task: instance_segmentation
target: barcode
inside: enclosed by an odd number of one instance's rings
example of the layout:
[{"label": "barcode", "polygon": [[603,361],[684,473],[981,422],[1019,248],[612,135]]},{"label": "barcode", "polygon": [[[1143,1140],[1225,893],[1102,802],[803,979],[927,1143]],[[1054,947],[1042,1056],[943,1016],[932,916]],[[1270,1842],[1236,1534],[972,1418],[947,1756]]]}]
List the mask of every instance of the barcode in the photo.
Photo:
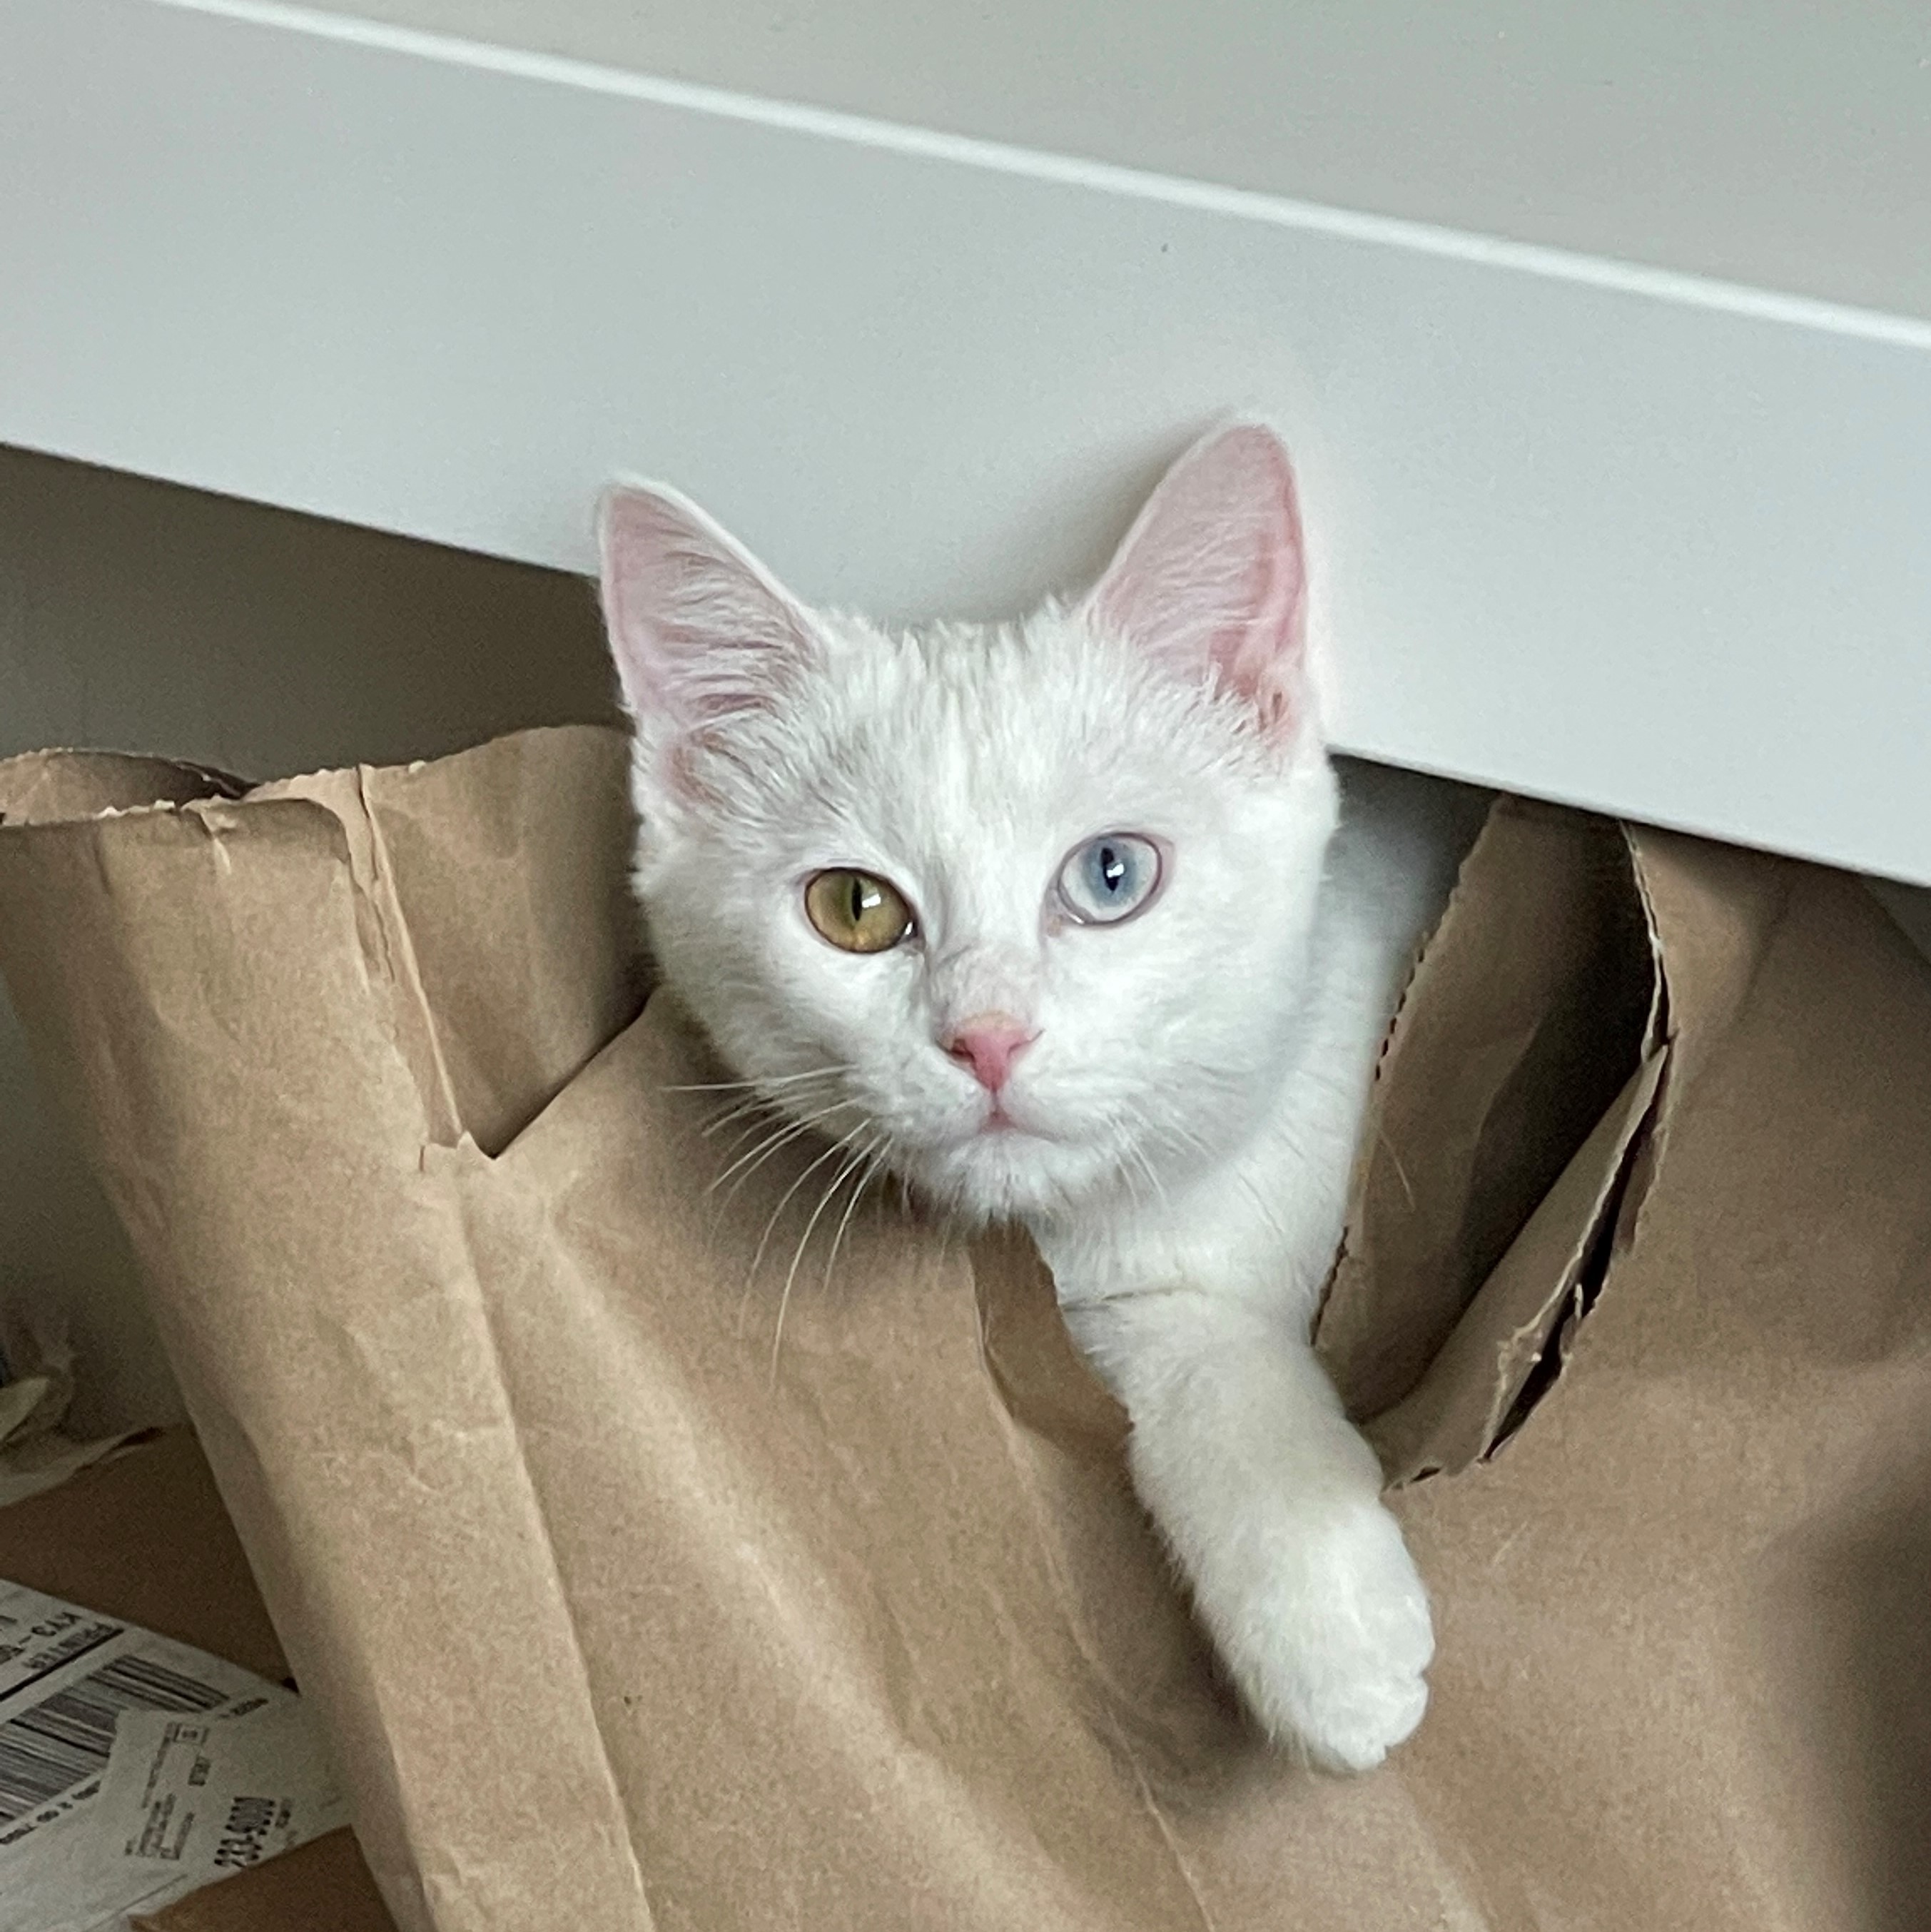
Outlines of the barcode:
[{"label": "barcode", "polygon": [[0,1825],[9,1824],[100,1772],[108,1760],[118,1715],[127,1709],[205,1712],[229,1701],[227,1693],[138,1655],[124,1655],[95,1670],[0,1727]]}]

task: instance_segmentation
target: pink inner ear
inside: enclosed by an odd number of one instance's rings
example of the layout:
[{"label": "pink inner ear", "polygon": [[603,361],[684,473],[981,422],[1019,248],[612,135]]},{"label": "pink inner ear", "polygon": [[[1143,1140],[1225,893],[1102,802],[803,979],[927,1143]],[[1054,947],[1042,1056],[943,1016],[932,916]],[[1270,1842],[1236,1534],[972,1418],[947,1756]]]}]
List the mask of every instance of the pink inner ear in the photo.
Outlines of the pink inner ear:
[{"label": "pink inner ear", "polygon": [[1274,432],[1259,424],[1241,424],[1210,434],[1184,454],[1162,479],[1087,603],[1099,622],[1190,677],[1213,680],[1249,699],[1270,730],[1285,728],[1297,711],[1304,650],[1305,557],[1296,490],[1288,454]]},{"label": "pink inner ear", "polygon": [[667,752],[677,740],[727,715],[769,704],[779,696],[791,672],[813,652],[812,630],[801,606],[732,538],[697,507],[672,490],[655,488],[613,488],[604,495],[600,518],[603,603],[610,640],[625,694],[643,735],[657,739]]}]

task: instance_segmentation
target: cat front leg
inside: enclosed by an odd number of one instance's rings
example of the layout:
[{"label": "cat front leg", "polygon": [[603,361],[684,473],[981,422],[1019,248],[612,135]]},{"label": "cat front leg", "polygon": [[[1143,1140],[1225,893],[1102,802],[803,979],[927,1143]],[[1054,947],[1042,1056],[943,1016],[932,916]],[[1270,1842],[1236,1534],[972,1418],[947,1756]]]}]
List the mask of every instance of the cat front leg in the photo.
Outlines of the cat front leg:
[{"label": "cat front leg", "polygon": [[1137,1490],[1185,1570],[1201,1618],[1248,1705],[1271,1736],[1329,1770],[1370,1769],[1415,1729],[1424,1713],[1434,1638],[1426,1592],[1395,1519],[1381,1501],[1381,1472],[1372,1450],[1347,1420],[1330,1382],[1309,1346],[1279,1312],[1195,1290],[1173,1289],[1111,1298],[1066,1309],[1074,1336],[1124,1403],[1132,1421],[1129,1456]]}]

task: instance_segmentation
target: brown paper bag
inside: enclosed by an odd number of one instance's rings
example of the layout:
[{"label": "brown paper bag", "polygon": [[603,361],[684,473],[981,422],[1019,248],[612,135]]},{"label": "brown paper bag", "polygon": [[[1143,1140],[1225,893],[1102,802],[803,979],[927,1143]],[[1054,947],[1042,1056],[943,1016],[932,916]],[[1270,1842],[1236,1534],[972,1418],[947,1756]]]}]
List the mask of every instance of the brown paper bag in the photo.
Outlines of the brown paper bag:
[{"label": "brown paper bag", "polygon": [[1068,1346],[1042,1270],[1021,1242],[952,1243],[889,1200],[809,1224],[824,1172],[802,1145],[738,1169],[715,1072],[667,1000],[643,1007],[616,740],[568,730],[527,734],[421,769],[331,774],[235,799],[197,775],[43,757],[0,770],[0,962],[47,1072],[71,1100],[141,1256],[190,1404],[304,1688],[329,1718],[372,1868],[404,1928],[1249,1928],[1901,1927],[1924,1922],[1931,1819],[1931,975],[1855,883],[1814,870],[1526,806],[1499,807],[1417,973],[1384,1060],[1349,1237],[1323,1313],[1321,1346],[1387,1456],[1441,1630],[1430,1718],[1384,1770],[1352,1784],[1318,1780],[1270,1757],[1231,1706],[1123,1475],[1123,1419]]}]

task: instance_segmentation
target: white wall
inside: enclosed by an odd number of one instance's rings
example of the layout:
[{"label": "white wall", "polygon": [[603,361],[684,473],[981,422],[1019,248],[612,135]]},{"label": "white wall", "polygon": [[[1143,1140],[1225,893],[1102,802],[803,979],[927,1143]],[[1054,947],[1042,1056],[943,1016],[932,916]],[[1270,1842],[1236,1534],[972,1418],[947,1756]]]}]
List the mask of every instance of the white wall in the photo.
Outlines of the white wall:
[{"label": "white wall", "polygon": [[[1337,146],[1248,76],[1341,62],[1367,89],[1347,146],[1429,185],[1470,105],[1455,88],[1496,50],[1403,31],[1400,61],[1381,57],[1413,0],[1273,10],[1278,32],[1249,32],[1261,1],[1114,9],[1091,72],[1098,124],[1204,134],[1204,179],[1118,170],[486,48],[451,48],[281,8],[274,26],[145,0],[8,0],[0,102],[0,440],[548,567],[588,568],[590,499],[615,470],[670,476],[725,520],[802,592],[889,615],[1013,609],[1090,569],[1165,460],[1231,408],[1270,414],[1289,436],[1304,488],[1332,723],[1351,751],[1931,884],[1923,754],[1931,728],[1931,306],[1900,283],[1893,314],[1858,314],[1798,298],[1801,278],[1758,290],[1245,190],[1216,162],[1262,151],[1222,106],[1285,112],[1300,156]],[[1660,120],[1613,82],[1651,67],[1663,0],[1639,0],[1651,34],[1549,31],[1524,69],[1513,38],[1479,153],[1498,182],[1543,178],[1543,133],[1579,124],[1535,76],[1566,74],[1611,112],[1597,152],[1662,168],[1700,234],[1852,236],[1877,265],[1929,260],[1921,133],[1873,147],[1833,134],[1931,80],[1898,64],[1897,23],[1847,35],[1690,31],[1694,84]],[[809,47],[1011,106],[1031,93],[985,51],[1100,12],[1100,0],[898,9],[917,26],[874,36],[883,0],[815,0],[770,11],[760,72],[806,80]],[[545,8],[510,10],[564,36],[623,14],[640,58],[686,50],[715,79],[745,10],[703,0]],[[1753,135],[1759,111],[1813,131],[1802,197]],[[1396,141],[1410,92],[1444,84],[1456,112],[1416,151]],[[1684,124],[1723,136],[1729,188],[1707,206],[1708,143],[1676,138]],[[1035,131],[1055,136],[1073,69],[1063,61]],[[1740,122],[1724,118],[1728,80],[1757,104]],[[1741,210],[1738,157],[1768,171]]]},{"label": "white wall", "polygon": [[[264,777],[331,764],[430,756],[520,724],[608,716],[605,667],[590,592],[580,580],[0,448],[0,755],[52,743],[154,750]],[[62,1307],[82,1352],[85,1424],[136,1424],[174,1414],[175,1394],[139,1304],[124,1243],[67,1135],[39,1096],[12,1017],[0,994],[0,1300],[17,1308]]]},{"label": "white wall", "polygon": [[[1928,41],[1923,8],[1895,1],[1821,8],[1806,0],[1619,0],[1613,5],[1550,5],[1546,0],[1348,0],[1345,5],[1223,0],[1164,6],[1130,0],[972,0],[971,5],[907,5],[900,0],[307,0],[346,34],[369,34],[371,20],[1007,143],[1886,309],[1931,317],[1931,118],[1925,112]],[[243,17],[273,14],[272,0],[191,0]]]}]

